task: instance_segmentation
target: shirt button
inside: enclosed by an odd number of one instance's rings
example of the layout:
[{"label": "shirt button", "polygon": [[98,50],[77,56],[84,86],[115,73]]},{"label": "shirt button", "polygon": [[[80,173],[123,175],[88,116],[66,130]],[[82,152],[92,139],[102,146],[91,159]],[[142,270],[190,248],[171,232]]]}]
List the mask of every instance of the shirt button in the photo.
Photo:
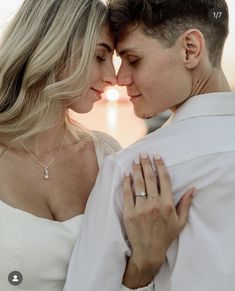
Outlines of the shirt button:
[{"label": "shirt button", "polygon": [[9,283],[12,285],[16,286],[21,284],[23,280],[23,277],[21,273],[17,271],[11,271],[13,272],[9,273],[8,278]]}]

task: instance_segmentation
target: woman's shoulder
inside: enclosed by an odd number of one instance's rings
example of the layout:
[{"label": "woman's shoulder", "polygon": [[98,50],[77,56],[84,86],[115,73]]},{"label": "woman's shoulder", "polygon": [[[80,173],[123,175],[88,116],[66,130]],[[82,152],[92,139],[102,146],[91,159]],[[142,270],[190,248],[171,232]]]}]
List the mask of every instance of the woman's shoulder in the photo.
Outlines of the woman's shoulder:
[{"label": "woman's shoulder", "polygon": [[117,152],[122,149],[121,145],[118,143],[119,142],[109,135],[103,132],[93,130],[91,133],[92,136],[95,149],[98,163],[100,169],[104,159],[108,156]]},{"label": "woman's shoulder", "polygon": [[73,135],[79,139],[80,147],[82,144],[84,149],[88,149],[89,148],[95,150],[99,167],[100,167],[105,157],[116,152],[120,151],[122,148],[118,141],[108,134],[100,131],[95,130],[91,130],[86,128],[76,121],[72,120],[69,120],[68,125],[68,127]]},{"label": "woman's shoulder", "polygon": [[69,118],[67,124],[68,128],[71,132],[74,135],[79,138],[79,140],[84,142],[86,143],[91,141],[92,140],[97,150],[97,148],[108,153],[106,154],[110,154],[118,151],[122,149],[122,148],[118,141],[108,134],[107,133],[95,130],[91,130],[86,128],[78,122],[76,120]]},{"label": "woman's shoulder", "polygon": [[122,148],[118,141],[108,134],[100,131],[92,130],[91,133],[96,148],[106,154],[106,155],[114,153],[122,149]]}]

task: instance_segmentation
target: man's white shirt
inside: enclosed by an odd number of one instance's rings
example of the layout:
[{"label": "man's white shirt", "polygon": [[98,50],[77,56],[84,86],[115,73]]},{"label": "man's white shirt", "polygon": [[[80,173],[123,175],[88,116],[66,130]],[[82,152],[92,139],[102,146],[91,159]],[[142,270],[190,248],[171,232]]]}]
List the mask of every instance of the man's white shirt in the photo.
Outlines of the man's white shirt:
[{"label": "man's white shirt", "polygon": [[[151,158],[153,154],[160,154],[167,165],[171,178],[175,203],[178,202],[187,188],[195,185],[197,189],[190,212],[189,221],[177,240],[173,242],[168,251],[166,263],[162,267],[154,279],[155,291],[235,291],[235,286],[235,93],[225,92],[200,95],[191,98],[181,106],[164,126],[128,148],[106,158],[104,162],[88,201],[81,231],[81,235],[76,242],[68,273],[65,291],[120,291],[122,279],[126,264],[126,257],[131,254],[122,221],[123,194],[122,182],[125,171],[130,171],[135,157],[142,153],[148,153]],[[131,129],[127,126],[127,132],[131,133]]]}]

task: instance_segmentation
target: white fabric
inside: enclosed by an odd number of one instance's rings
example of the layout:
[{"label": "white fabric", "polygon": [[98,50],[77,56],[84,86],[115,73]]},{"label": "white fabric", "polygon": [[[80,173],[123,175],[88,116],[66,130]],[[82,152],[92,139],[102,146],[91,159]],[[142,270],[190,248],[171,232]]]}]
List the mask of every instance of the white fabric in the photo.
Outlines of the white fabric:
[{"label": "white fabric", "polygon": [[[5,203],[0,200],[0,291],[11,291],[15,290],[24,291],[60,291],[63,289],[69,262],[74,244],[80,230],[83,215],[79,215],[63,222],[52,221],[47,219],[41,218],[16,208],[14,208]],[[104,157],[120,149],[120,146],[114,139],[107,135],[99,132],[93,132],[93,136],[99,167]],[[23,280],[21,284],[17,286],[12,286],[8,281],[8,275],[13,271],[19,271],[23,276]]]},{"label": "white fabric", "polygon": [[[150,284],[144,287],[133,290],[136,291],[154,291],[154,282],[152,282],[154,281],[150,282]],[[120,291],[130,291],[134,289],[130,289],[123,285],[122,286]]]},{"label": "white fabric", "polygon": [[66,291],[119,291],[125,266],[126,258],[130,253],[122,222],[122,208],[123,204],[122,187],[122,180],[125,171],[130,171],[133,159],[141,152],[148,152],[150,156],[157,153],[161,155],[165,161],[171,177],[174,194],[175,203],[177,203],[186,189],[191,186],[196,186],[198,190],[194,198],[189,217],[189,221],[177,240],[172,243],[167,254],[167,260],[155,278],[155,290],[162,291],[235,291],[235,163],[235,93],[225,92],[200,95],[189,99],[173,116],[165,126],[128,148],[106,158],[89,199],[85,212],[80,239],[76,242],[69,271]]}]

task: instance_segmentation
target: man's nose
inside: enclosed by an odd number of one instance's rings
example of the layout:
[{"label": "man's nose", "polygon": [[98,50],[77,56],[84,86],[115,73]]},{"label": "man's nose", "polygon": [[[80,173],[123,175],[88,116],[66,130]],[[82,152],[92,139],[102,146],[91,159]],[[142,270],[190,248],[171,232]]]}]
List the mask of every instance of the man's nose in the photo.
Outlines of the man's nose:
[{"label": "man's nose", "polygon": [[128,72],[124,72],[121,70],[120,69],[117,75],[117,84],[120,86],[128,86],[132,84],[132,79],[130,75],[131,74],[126,73]]}]

